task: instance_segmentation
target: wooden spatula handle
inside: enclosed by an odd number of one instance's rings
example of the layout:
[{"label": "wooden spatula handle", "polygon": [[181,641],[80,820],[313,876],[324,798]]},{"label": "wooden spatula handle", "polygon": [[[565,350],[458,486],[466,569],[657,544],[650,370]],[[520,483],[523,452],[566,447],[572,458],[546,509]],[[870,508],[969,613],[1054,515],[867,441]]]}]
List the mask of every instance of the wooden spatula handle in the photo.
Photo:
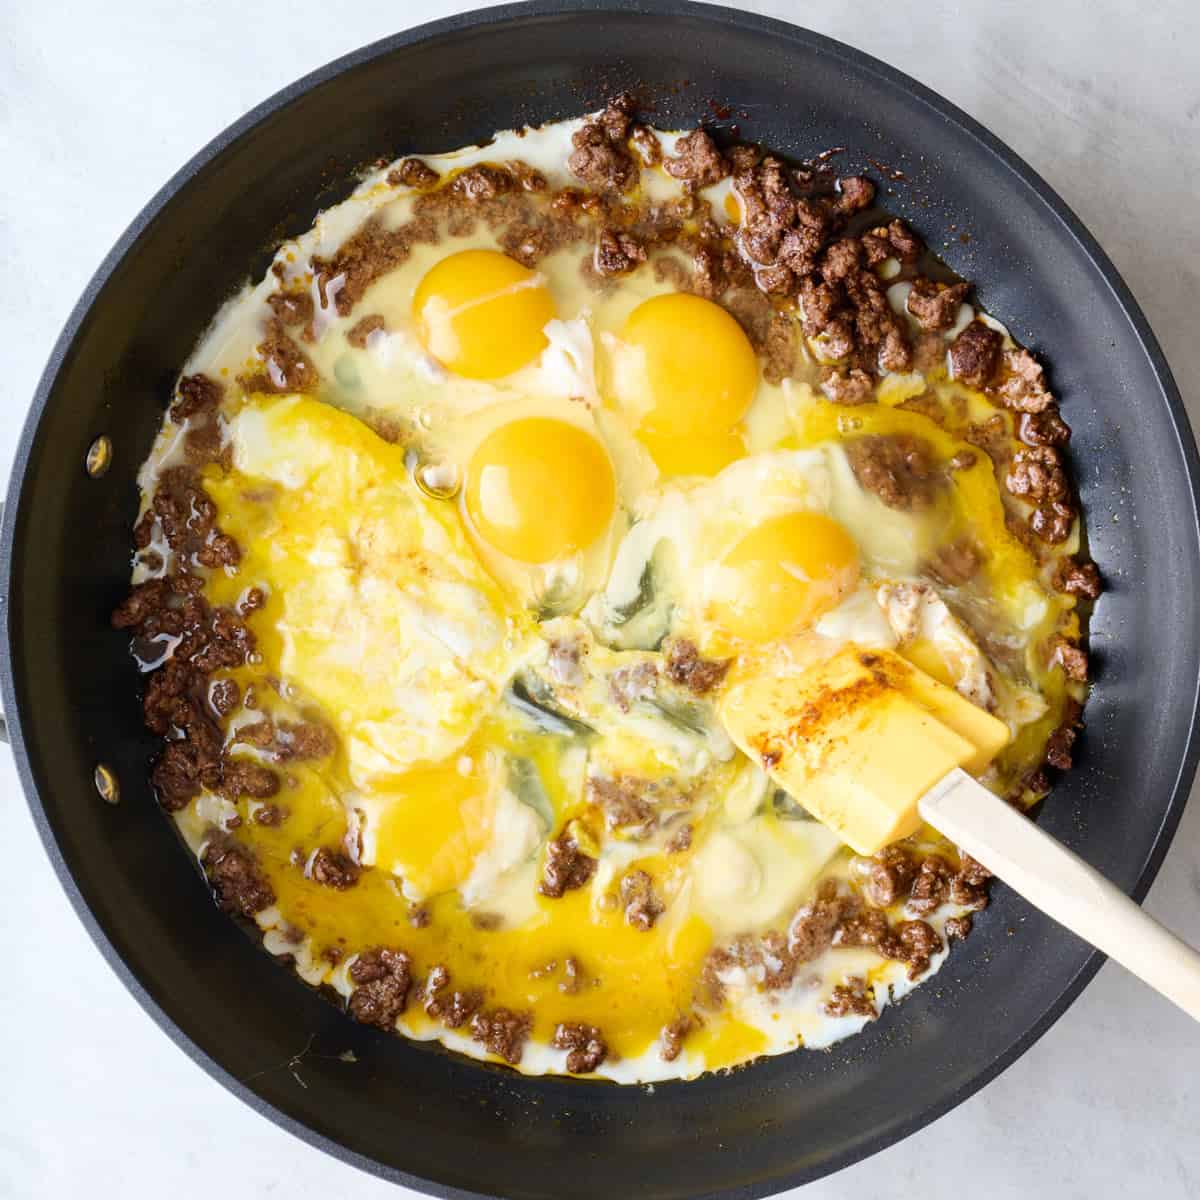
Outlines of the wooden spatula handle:
[{"label": "wooden spatula handle", "polygon": [[1084,861],[961,770],[954,770],[919,800],[920,816],[1042,911],[1111,957],[1195,1018],[1200,1021],[1200,955],[1139,908],[1134,902]]}]

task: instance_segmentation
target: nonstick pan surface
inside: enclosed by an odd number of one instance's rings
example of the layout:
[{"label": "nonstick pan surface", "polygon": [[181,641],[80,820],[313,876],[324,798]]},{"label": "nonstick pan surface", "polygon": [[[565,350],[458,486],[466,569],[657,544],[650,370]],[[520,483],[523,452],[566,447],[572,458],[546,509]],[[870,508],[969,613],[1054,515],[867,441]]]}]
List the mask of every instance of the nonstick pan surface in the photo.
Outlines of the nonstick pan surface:
[{"label": "nonstick pan surface", "polygon": [[[910,79],[843,45],[781,23],[703,5],[556,3],[497,8],[419,28],[334,62],[269,100],[208,146],[154,198],[105,261],[69,320],[39,386],[17,456],[2,532],[5,637],[0,682],[19,771],[46,847],[80,915],[107,958],[146,1009],[189,1055],[260,1112],[346,1161],[432,1194],[519,1197],[761,1196],[818,1177],[899,1139],[957,1104],[1016,1058],[1060,1015],[1099,966],[1101,958],[998,885],[974,932],[933,981],[841,1047],[766,1060],[731,1075],[642,1089],[516,1076],[356,1026],[265,956],[213,906],[149,792],[146,766],[156,746],[141,726],[136,670],[107,616],[125,591],[137,465],[147,452],[177,370],[218,305],[248,276],[265,271],[273,246],[351,190],[354,169],[382,155],[448,149],[484,139],[496,129],[578,114],[625,87],[638,87],[662,127],[737,123],[741,135],[802,158],[839,145],[845,170],[863,169],[887,185],[887,202],[977,286],[984,305],[1048,360],[1067,421],[1094,556],[1109,581],[1091,627],[1098,681],[1077,768],[1057,786],[1039,821],[1136,898],[1146,892],[1177,824],[1195,766],[1200,630],[1192,605],[1200,567],[1196,451],[1173,380],[1145,320],[1110,263],[1059,198],[1017,158],[963,114]],[[86,449],[100,432],[114,439],[113,469],[96,481],[82,471]],[[121,779],[122,803],[109,807],[96,798],[91,776],[101,760]]]}]

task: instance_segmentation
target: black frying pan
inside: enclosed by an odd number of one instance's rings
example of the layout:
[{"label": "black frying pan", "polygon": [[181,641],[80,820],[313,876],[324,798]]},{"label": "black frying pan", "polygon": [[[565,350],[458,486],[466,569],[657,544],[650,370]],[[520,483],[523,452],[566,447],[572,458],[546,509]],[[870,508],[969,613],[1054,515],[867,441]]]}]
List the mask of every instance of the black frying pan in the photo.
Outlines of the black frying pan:
[{"label": "black frying pan", "polygon": [[[627,86],[641,85],[660,126],[690,126],[730,107],[743,136],[802,157],[844,144],[846,169],[904,171],[886,200],[977,285],[984,304],[1047,358],[1075,436],[1071,446],[1095,556],[1109,582],[1091,627],[1098,677],[1079,763],[1046,803],[1041,824],[1138,899],[1147,891],[1179,819],[1200,747],[1195,735],[1200,632],[1193,605],[1200,564],[1197,495],[1200,466],[1179,396],[1153,334],[1115,269],[1059,198],[1018,159],[962,113],[906,77],[832,40],[751,15],[685,3],[592,5],[569,1],[492,9],[425,26],[339,60],[267,101],[201,152],[149,204],[104,263],[68,322],[40,384],[16,459],[3,528],[5,619],[2,691],[20,774],[46,847],[80,915],[109,961],[147,1010],[190,1056],[258,1111],[347,1161],[431,1193],[540,1197],[760,1196],[823,1175],[901,1138],[958,1103],[1015,1059],[1061,1014],[1100,965],[1100,957],[1003,888],[936,980],[831,1053],[794,1053],[725,1076],[643,1089],[517,1076],[355,1025],[265,956],[214,908],[149,793],[146,763],[156,747],[141,725],[135,668],[107,617],[126,587],[136,468],[148,450],[176,372],[219,303],[247,276],[264,272],[272,246],[350,190],[352,170],[377,156],[464,146],[501,128],[573,115]],[[115,463],[100,480],[84,474],[84,454],[98,433],[112,435]],[[120,778],[122,803],[106,806],[92,790],[93,767],[103,760]]]}]

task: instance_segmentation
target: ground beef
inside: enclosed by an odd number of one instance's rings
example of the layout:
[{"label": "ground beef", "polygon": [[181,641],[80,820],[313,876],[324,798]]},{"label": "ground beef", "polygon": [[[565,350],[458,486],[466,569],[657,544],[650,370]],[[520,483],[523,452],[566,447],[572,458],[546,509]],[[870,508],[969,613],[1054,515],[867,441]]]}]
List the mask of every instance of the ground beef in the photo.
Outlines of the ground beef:
[{"label": "ground beef", "polygon": [[812,961],[827,949],[832,943],[838,926],[847,916],[853,904],[849,899],[837,897],[835,886],[819,892],[814,900],[797,911],[788,926],[786,944],[790,958],[796,964]]},{"label": "ground beef", "polygon": [[274,743],[276,732],[274,724],[270,719],[265,719],[241,726],[237,729],[234,739],[235,744],[247,744],[263,749],[271,747]]},{"label": "ground beef", "polygon": [[606,824],[610,830],[621,830],[635,837],[646,836],[656,824],[660,810],[669,807],[680,807],[682,800],[681,794],[667,785],[635,776],[621,774],[610,778],[595,776],[588,777],[586,788],[589,800],[604,811]]},{"label": "ground beef", "polygon": [[997,468],[1005,468],[1012,456],[1008,424],[1005,415],[995,413],[984,422],[969,424],[964,432],[965,440],[985,451]]},{"label": "ground beef", "polygon": [[1058,591],[1090,600],[1096,600],[1102,592],[1102,584],[1098,570],[1093,562],[1081,562],[1070,556],[1066,556],[1057,563],[1052,579],[1052,586]]},{"label": "ground beef", "polygon": [[934,466],[933,449],[924,439],[907,434],[861,436],[845,445],[849,462],[860,485],[875,494],[888,506],[903,511],[926,509],[932,502],[939,478]]},{"label": "ground beef", "polygon": [[584,236],[584,230],[575,224],[573,217],[531,212],[510,222],[502,232],[499,239],[501,246],[508,255],[531,270],[547,255],[559,248],[579,240]]},{"label": "ground beef", "polygon": [[945,364],[947,353],[947,343],[941,334],[921,332],[913,341],[913,364],[915,370],[927,375]]},{"label": "ground beef", "polygon": [[873,988],[861,977],[852,977],[844,984],[838,985],[834,988],[830,997],[823,1006],[823,1010],[828,1016],[839,1017],[855,1015],[873,1018],[877,1015],[874,999]]},{"label": "ground beef", "polygon": [[[232,610],[211,608],[200,593],[201,580],[186,574],[139,584],[113,614],[113,627],[130,631],[138,644],[156,645],[163,636],[174,639],[174,654],[149,677],[143,702],[144,721],[150,730],[160,735],[183,734],[168,743],[150,775],[161,805],[169,811],[178,811],[205,788],[234,799],[244,795],[265,799],[279,790],[279,779],[266,767],[230,758],[224,752],[224,737],[213,717],[207,678],[213,671],[243,664],[255,646],[253,634]],[[176,542],[182,546],[192,534],[166,518]],[[217,693],[232,701],[232,694],[223,689]]]},{"label": "ground beef", "polygon": [[595,872],[597,860],[583,852],[573,836],[565,832],[547,844],[546,856],[543,868],[543,877],[538,889],[541,894],[551,898],[561,898],[565,892],[585,886]]},{"label": "ground beef", "polygon": [[869,864],[863,890],[869,902],[879,908],[887,908],[906,897],[918,870],[918,864],[911,852],[899,845],[891,845],[877,852],[872,859],[864,860]]},{"label": "ground beef", "polygon": [[1042,445],[1019,450],[1014,454],[1005,482],[1006,489],[1013,495],[1040,504],[1048,502],[1063,502],[1069,495],[1069,482],[1059,451],[1052,446]]},{"label": "ground beef", "polygon": [[134,531],[135,543],[142,549],[153,539],[155,526],[183,564],[197,563],[208,568],[236,565],[240,560],[240,550],[236,542],[218,529],[216,506],[205,491],[193,466],[173,466],[163,472],[149,506]]},{"label": "ground beef", "polygon": [[970,288],[969,283],[941,284],[919,276],[913,283],[907,299],[907,309],[924,331],[945,331],[955,324],[959,308],[965,300]]},{"label": "ground beef", "polygon": [[366,347],[371,334],[385,329],[385,319],[379,314],[369,314],[358,321],[346,332],[346,340],[351,346],[361,349]]},{"label": "ground beef", "polygon": [[976,320],[969,323],[950,344],[949,355],[952,373],[955,379],[975,388],[985,388],[991,383],[999,366],[1002,337],[997,331]]},{"label": "ground beef", "polygon": [[922,861],[916,877],[912,885],[907,906],[908,910],[919,916],[928,916],[944,903],[949,893],[950,882],[955,872],[948,862],[939,855],[931,854]]},{"label": "ground beef", "polygon": [[875,381],[869,374],[857,368],[853,368],[847,371],[828,367],[822,373],[821,390],[832,402],[844,405],[855,405],[869,403],[873,398]]},{"label": "ground beef", "polygon": [[635,237],[623,231],[611,228],[604,228],[599,233],[593,261],[596,272],[603,277],[611,277],[628,272],[641,263],[646,261],[647,255],[645,248]]},{"label": "ground beef", "polygon": [[902,922],[893,928],[889,937],[879,948],[887,957],[905,962],[908,966],[908,975],[911,980],[916,980],[929,969],[931,957],[942,949],[942,942],[935,930],[924,920]]},{"label": "ground beef", "polygon": [[1051,642],[1050,663],[1062,668],[1068,679],[1078,682],[1086,682],[1088,675],[1088,657],[1084,650],[1061,637],[1055,637]]},{"label": "ground beef", "polygon": [[982,562],[982,555],[974,541],[969,537],[964,535],[955,541],[939,547],[927,567],[930,574],[939,582],[948,586],[961,586],[967,583],[976,575]]},{"label": "ground beef", "polygon": [[314,305],[311,293],[306,291],[278,292],[268,297],[268,302],[278,322],[287,327],[301,326],[307,331],[311,325],[314,315]]},{"label": "ground beef", "polygon": [[239,685],[232,679],[223,679],[213,682],[210,686],[208,692],[208,702],[215,715],[219,717],[226,716],[238,707],[241,698]]},{"label": "ground beef", "polygon": [[232,801],[245,796],[255,799],[267,799],[277,794],[280,789],[279,777],[270,769],[254,762],[226,757],[222,761],[221,778],[216,790]]},{"label": "ground beef", "polygon": [[403,160],[387,174],[387,182],[394,186],[399,185],[415,188],[429,188],[436,184],[440,177],[437,171],[419,158],[410,157]]},{"label": "ground beef", "polygon": [[[378,217],[371,217],[328,259],[313,257],[313,269],[317,274],[322,296],[328,304],[330,297],[338,315],[347,316],[373,282],[406,261],[416,238],[412,230],[404,226],[394,229],[387,229]],[[333,286],[340,276],[340,286]]]},{"label": "ground beef", "polygon": [[1021,412],[1016,429],[1017,436],[1028,445],[1062,447],[1069,442],[1071,432],[1069,427],[1062,419],[1056,406],[1050,406],[1039,412]]},{"label": "ground beef", "polygon": [[945,921],[944,930],[948,941],[963,940],[971,933],[973,923],[972,918],[969,914],[950,918]]},{"label": "ground beef", "polygon": [[257,824],[268,827],[279,827],[289,814],[289,810],[274,804],[265,804],[255,810],[253,819]]},{"label": "ground beef", "polygon": [[907,963],[909,979],[916,979],[928,969],[931,956],[941,948],[941,941],[932,927],[922,920],[903,921],[890,927],[884,912],[868,908],[847,917],[839,923],[834,944],[844,946],[860,946],[872,948],[887,958]]},{"label": "ground beef", "polygon": [[265,338],[258,344],[258,352],[264,363],[263,370],[239,377],[239,381],[247,392],[277,393],[315,392],[321,383],[320,375],[313,363],[287,332],[283,322],[274,317],[267,324]]},{"label": "ground beef", "polygon": [[553,1036],[552,1044],[555,1048],[568,1051],[566,1062],[567,1070],[573,1074],[582,1074],[595,1071],[608,1055],[608,1049],[599,1030],[595,1026],[574,1022],[563,1022],[558,1025]]},{"label": "ground beef", "polygon": [[514,1066],[520,1062],[525,1044],[532,1028],[532,1019],[528,1013],[516,1013],[504,1008],[499,1008],[489,1011],[477,1012],[470,1018],[469,1027],[473,1038],[489,1051]]},{"label": "ground beef", "polygon": [[349,1012],[358,1021],[388,1031],[394,1028],[396,1020],[406,1007],[412,983],[411,959],[403,951],[377,946],[359,955],[351,965],[348,972],[349,978],[356,986],[349,999]]},{"label": "ground beef", "polygon": [[904,264],[914,264],[924,251],[924,244],[902,220],[894,219],[888,225],[875,227],[863,235],[861,239],[867,264],[873,267],[878,265],[888,258],[895,258]]},{"label": "ground beef", "polygon": [[1082,706],[1072,699],[1068,701],[1063,720],[1050,737],[1047,744],[1046,761],[1049,765],[1061,770],[1067,770],[1072,766],[1074,746],[1081,723]]},{"label": "ground beef", "polygon": [[846,176],[838,179],[836,184],[837,208],[842,214],[847,216],[867,208],[874,202],[876,191],[874,183],[866,176]]},{"label": "ground beef", "polygon": [[328,726],[317,722],[307,721],[295,723],[284,721],[278,725],[279,739],[275,756],[278,761],[307,760],[319,760],[331,756],[337,748],[336,736]]},{"label": "ground beef", "polygon": [[960,866],[950,881],[949,898],[952,903],[961,907],[980,911],[988,905],[987,884],[991,877],[991,872],[968,854],[960,852]]},{"label": "ground beef", "polygon": [[426,1013],[450,1029],[460,1028],[483,1006],[483,993],[474,989],[466,991],[450,990],[450,976],[446,967],[438,965],[431,970],[425,985],[423,1002]]},{"label": "ground beef", "polygon": [[633,927],[642,931],[649,931],[666,908],[654,891],[652,876],[643,870],[636,870],[627,874],[621,881],[619,891],[620,901],[624,908],[626,921]]},{"label": "ground beef", "polygon": [[572,995],[578,993],[582,986],[585,972],[576,958],[569,956],[565,960],[563,966],[564,979],[559,982],[559,991],[565,994]]},{"label": "ground beef", "polygon": [[699,128],[677,140],[675,147],[676,157],[665,158],[664,167],[667,173],[695,188],[703,188],[718,182],[730,173],[729,164],[722,155],[708,133]]},{"label": "ground beef", "polygon": [[783,313],[774,313],[768,326],[764,345],[762,351],[766,360],[763,369],[763,376],[768,383],[777,385],[792,375],[796,365],[796,325],[791,316]]},{"label": "ground beef", "polygon": [[173,421],[181,425],[186,419],[203,414],[212,414],[220,404],[224,390],[221,384],[205,374],[200,373],[181,378],[177,387],[177,397],[170,407],[170,416]]},{"label": "ground beef", "polygon": [[669,680],[697,695],[706,695],[723,681],[731,664],[731,660],[711,660],[702,658],[695,644],[684,638],[671,638],[664,647],[665,660],[664,669]]},{"label": "ground beef", "polygon": [[543,174],[528,164],[514,159],[505,164],[506,169],[513,180],[517,189],[522,192],[531,193],[538,193],[546,191],[548,187],[548,182]]},{"label": "ground beef", "polygon": [[613,100],[599,117],[588,121],[572,135],[572,151],[568,159],[568,169],[587,185],[600,191],[626,192],[638,177],[638,167],[626,144],[635,105],[632,97],[627,94]]},{"label": "ground beef", "polygon": [[1003,380],[995,387],[995,395],[1007,407],[1026,413],[1041,413],[1047,411],[1054,403],[1054,398],[1045,386],[1043,369],[1030,352],[1023,348],[1003,351]]},{"label": "ground beef", "polygon": [[[711,291],[697,287],[693,289],[700,295],[719,300],[721,304],[739,323],[755,351],[761,353],[765,348],[775,313],[769,300],[753,286],[740,286],[724,291],[727,277],[718,259],[714,270],[719,281]],[[696,260],[698,276],[700,274],[701,252],[698,252]]]},{"label": "ground beef", "polygon": [[216,834],[210,838],[201,858],[218,903],[224,911],[251,918],[275,903],[275,894],[251,850],[226,835]]},{"label": "ground beef", "polygon": [[696,1021],[690,1015],[681,1015],[664,1027],[660,1034],[660,1057],[667,1062],[672,1062],[676,1060],[681,1052],[684,1040],[691,1031],[696,1028]]},{"label": "ground beef", "polygon": [[966,883],[975,886],[982,885],[992,878],[992,873],[977,860],[965,853],[960,853],[959,877]]},{"label": "ground beef", "polygon": [[658,671],[655,663],[648,659],[616,670],[609,678],[609,695],[621,712],[629,712],[634,702],[654,696],[658,679]]},{"label": "ground beef", "polygon": [[1052,501],[1037,507],[1030,516],[1028,527],[1038,539],[1050,545],[1059,545],[1067,540],[1074,525],[1076,513],[1072,503],[1065,501]]},{"label": "ground beef", "polygon": [[669,854],[683,853],[691,848],[693,837],[693,826],[689,823],[681,826],[673,833],[664,845],[665,852]]},{"label": "ground beef", "polygon": [[480,164],[468,168],[455,176],[450,186],[451,193],[471,202],[489,201],[513,190],[515,183],[513,176],[504,168],[485,164]]},{"label": "ground beef", "polygon": [[343,891],[357,884],[361,875],[361,867],[341,851],[332,850],[327,847],[321,847],[313,855],[308,865],[306,874],[317,883],[336,890]]}]

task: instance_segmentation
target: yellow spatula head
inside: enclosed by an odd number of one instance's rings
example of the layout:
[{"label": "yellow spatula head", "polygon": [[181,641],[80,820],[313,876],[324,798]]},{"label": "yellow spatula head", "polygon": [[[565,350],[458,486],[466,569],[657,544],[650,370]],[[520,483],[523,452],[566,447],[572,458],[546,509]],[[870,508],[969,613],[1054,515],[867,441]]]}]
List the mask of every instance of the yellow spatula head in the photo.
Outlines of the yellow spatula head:
[{"label": "yellow spatula head", "polygon": [[727,731],[742,751],[762,765],[779,785],[858,853],[871,855],[889,843],[914,833],[921,823],[917,808],[918,799],[951,769],[959,766],[972,773],[981,772],[1009,740],[1008,726],[895,654],[849,644],[795,672],[770,667],[742,674],[733,681],[722,700],[721,715]]}]

